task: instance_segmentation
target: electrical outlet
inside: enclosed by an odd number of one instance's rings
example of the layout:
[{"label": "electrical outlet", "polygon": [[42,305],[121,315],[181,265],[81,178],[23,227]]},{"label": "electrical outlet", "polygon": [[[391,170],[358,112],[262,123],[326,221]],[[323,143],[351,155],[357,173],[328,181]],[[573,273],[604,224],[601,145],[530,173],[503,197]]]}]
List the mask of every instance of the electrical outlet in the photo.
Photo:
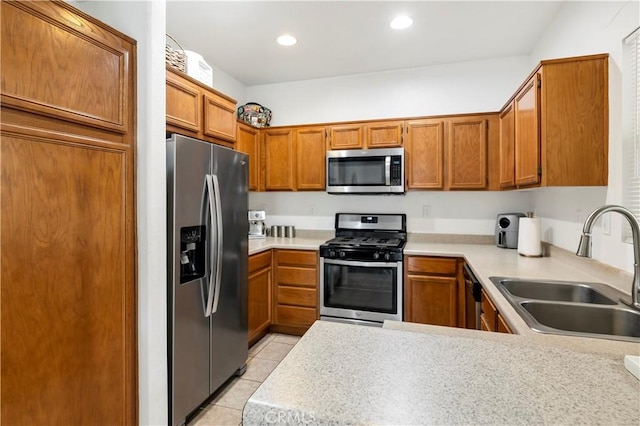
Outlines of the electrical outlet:
[{"label": "electrical outlet", "polygon": [[601,221],[602,231],[603,235],[607,235],[610,236],[611,234],[611,215],[609,214],[605,214],[601,217]]},{"label": "electrical outlet", "polygon": [[431,206],[429,205],[423,205],[423,209],[422,214],[423,218],[427,218],[431,216]]}]

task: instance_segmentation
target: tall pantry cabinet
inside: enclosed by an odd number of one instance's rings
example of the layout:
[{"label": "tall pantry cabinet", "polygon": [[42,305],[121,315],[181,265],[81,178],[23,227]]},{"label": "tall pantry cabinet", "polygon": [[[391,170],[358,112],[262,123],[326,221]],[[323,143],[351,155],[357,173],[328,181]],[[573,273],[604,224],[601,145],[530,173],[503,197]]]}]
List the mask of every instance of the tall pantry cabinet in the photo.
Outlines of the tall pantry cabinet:
[{"label": "tall pantry cabinet", "polygon": [[136,42],[63,2],[1,2],[0,237],[0,317],[1,338],[0,421],[3,425],[81,425],[114,425],[137,424],[135,157]]}]

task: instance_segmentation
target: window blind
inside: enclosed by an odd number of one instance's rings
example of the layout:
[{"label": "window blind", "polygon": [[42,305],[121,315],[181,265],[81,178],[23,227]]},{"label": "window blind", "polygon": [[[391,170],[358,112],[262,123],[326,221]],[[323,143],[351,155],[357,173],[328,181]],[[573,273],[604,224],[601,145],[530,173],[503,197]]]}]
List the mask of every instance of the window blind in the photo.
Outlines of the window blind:
[{"label": "window blind", "polygon": [[[623,149],[624,203],[640,221],[640,138],[639,134],[640,118],[640,27],[624,39],[623,44]],[[625,225],[624,237],[626,242],[631,242],[631,232],[630,227]]]}]

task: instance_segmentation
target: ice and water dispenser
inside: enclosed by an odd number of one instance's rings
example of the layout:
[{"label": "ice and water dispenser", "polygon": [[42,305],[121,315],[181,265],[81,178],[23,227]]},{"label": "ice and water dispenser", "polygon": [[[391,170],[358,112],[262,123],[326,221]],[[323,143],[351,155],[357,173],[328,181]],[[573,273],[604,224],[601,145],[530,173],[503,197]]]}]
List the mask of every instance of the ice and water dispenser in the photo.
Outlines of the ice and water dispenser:
[{"label": "ice and water dispenser", "polygon": [[184,227],[180,229],[180,283],[182,284],[204,277],[206,262],[205,254],[206,226],[192,226],[190,227]]}]

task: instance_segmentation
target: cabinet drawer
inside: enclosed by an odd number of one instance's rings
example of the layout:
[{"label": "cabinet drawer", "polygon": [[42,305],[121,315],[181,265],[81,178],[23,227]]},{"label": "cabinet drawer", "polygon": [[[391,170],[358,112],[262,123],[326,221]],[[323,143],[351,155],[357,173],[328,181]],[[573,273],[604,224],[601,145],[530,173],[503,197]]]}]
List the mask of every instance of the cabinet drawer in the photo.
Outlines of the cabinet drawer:
[{"label": "cabinet drawer", "polygon": [[296,267],[292,266],[279,266],[277,269],[277,283],[294,286],[307,287],[311,287],[315,289],[317,285],[317,269]]},{"label": "cabinet drawer", "polygon": [[277,293],[278,304],[301,306],[315,308],[317,305],[317,293],[315,289],[290,287],[286,286],[278,286]]},{"label": "cabinet drawer", "polygon": [[313,324],[317,318],[317,312],[315,308],[288,306],[277,305],[277,315],[278,323],[292,325],[302,325],[309,326]]},{"label": "cabinet drawer", "polygon": [[457,275],[457,259],[453,258],[422,257],[419,256],[411,256],[407,258],[407,268],[408,272],[413,272],[431,274],[435,274],[453,276]]},{"label": "cabinet drawer", "polygon": [[271,266],[271,250],[267,250],[267,251],[249,256],[249,262],[248,266],[249,274],[255,271]]},{"label": "cabinet drawer", "polygon": [[317,263],[318,251],[287,250],[278,250],[276,256],[278,264],[283,264],[304,265],[309,266],[316,267]]}]

